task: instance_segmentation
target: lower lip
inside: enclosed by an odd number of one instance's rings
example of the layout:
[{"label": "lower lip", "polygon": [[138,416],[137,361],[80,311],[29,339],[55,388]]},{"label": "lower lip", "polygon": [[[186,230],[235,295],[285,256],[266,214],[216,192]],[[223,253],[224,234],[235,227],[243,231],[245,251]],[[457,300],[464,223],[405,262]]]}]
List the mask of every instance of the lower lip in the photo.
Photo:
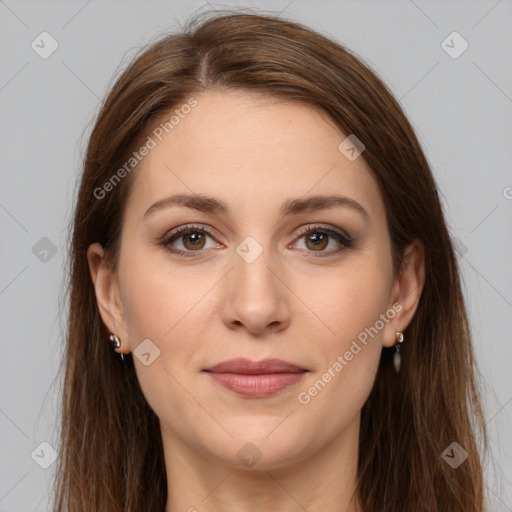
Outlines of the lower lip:
[{"label": "lower lip", "polygon": [[285,373],[263,374],[251,375],[243,374],[207,372],[214,380],[226,388],[240,395],[250,397],[265,397],[275,394],[288,387],[296,385],[303,376],[305,372],[295,373]]}]

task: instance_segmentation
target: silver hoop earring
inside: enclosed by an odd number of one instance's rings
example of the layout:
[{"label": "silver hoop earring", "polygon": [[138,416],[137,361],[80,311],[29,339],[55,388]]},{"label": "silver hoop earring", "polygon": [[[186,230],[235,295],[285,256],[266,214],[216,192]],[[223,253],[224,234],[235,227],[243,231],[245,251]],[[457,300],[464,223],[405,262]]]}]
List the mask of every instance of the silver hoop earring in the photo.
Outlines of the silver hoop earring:
[{"label": "silver hoop earring", "polygon": [[395,352],[393,356],[393,363],[396,374],[400,372],[401,360],[401,353],[400,355],[401,346],[404,340],[404,336],[402,332],[396,332],[396,337]]},{"label": "silver hoop earring", "polygon": [[[119,337],[115,334],[113,332],[110,336],[110,343],[112,347],[114,350],[120,348],[121,344]],[[116,353],[123,361],[124,359],[124,354],[120,353]]]}]

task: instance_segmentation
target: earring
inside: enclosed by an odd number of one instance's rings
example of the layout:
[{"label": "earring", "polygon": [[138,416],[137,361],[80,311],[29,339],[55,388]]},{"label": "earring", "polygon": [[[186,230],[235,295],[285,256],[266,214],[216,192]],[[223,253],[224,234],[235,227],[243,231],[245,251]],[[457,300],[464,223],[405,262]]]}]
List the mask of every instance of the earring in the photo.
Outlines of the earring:
[{"label": "earring", "polygon": [[400,352],[401,346],[404,340],[404,336],[402,332],[396,332],[396,337],[395,352],[393,356],[393,362],[394,368],[396,373],[399,373],[400,369],[401,361],[401,356]]},{"label": "earring", "polygon": [[[120,339],[119,338],[116,334],[112,333],[110,336],[110,343],[112,347],[114,350],[119,348],[121,345]],[[123,361],[124,359],[124,354],[120,353],[116,353],[118,354]]]}]

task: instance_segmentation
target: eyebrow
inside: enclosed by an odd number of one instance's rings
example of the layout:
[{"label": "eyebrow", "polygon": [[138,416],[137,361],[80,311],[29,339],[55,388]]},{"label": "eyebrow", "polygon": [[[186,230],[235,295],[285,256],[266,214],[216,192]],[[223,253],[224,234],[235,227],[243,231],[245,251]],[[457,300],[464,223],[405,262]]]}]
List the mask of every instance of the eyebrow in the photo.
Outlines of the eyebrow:
[{"label": "eyebrow", "polygon": [[[317,195],[304,198],[291,199],[286,200],[282,205],[280,211],[281,216],[295,215],[301,213],[310,212],[334,208],[349,208],[361,214],[366,220],[370,220],[370,216],[363,206],[354,200],[344,196],[332,195]],[[216,198],[202,194],[177,194],[162,199],[155,202],[145,211],[144,218],[159,210],[176,206],[181,206],[209,213],[224,215],[230,215],[230,209],[226,202]]]}]

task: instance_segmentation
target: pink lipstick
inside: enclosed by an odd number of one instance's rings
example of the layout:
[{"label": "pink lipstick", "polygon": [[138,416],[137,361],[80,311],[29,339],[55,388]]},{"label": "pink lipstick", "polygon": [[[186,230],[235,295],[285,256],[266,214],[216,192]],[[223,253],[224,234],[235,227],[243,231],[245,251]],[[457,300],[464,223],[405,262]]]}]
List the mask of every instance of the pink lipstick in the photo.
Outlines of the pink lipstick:
[{"label": "pink lipstick", "polygon": [[279,359],[267,359],[255,362],[242,358],[238,358],[225,361],[204,370],[218,383],[233,392],[243,396],[257,398],[271,396],[286,388],[297,384],[308,370]]}]

